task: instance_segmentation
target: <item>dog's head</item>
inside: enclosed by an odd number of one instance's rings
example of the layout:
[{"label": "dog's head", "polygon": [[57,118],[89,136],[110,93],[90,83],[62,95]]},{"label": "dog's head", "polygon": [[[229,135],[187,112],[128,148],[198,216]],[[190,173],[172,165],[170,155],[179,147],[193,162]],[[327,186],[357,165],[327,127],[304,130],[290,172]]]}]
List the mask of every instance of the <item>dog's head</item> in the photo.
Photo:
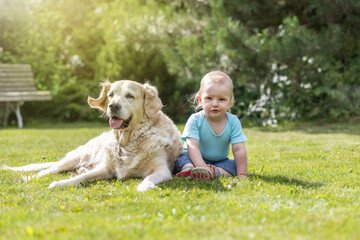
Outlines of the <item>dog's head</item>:
[{"label": "dog's head", "polygon": [[88,97],[88,104],[93,108],[100,109],[109,119],[109,123],[112,128],[122,130],[130,129],[145,118],[151,118],[159,111],[160,111],[163,105],[160,99],[156,88],[147,83],[143,84],[128,80],[123,80],[112,83],[106,81],[101,84],[102,88],[99,98],[95,99],[91,97]]}]

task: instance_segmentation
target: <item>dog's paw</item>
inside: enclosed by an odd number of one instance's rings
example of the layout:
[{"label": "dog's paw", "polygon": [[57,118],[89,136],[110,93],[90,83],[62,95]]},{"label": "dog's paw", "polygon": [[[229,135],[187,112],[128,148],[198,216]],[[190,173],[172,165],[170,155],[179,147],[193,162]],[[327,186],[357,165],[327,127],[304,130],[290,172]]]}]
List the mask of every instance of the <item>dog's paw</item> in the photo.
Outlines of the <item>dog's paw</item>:
[{"label": "dog's paw", "polygon": [[49,185],[48,189],[51,189],[62,186],[61,182],[59,181],[54,181]]},{"label": "dog's paw", "polygon": [[10,170],[10,167],[6,166],[7,165],[2,165],[0,168],[0,170]]},{"label": "dog's paw", "polygon": [[155,189],[156,187],[156,185],[149,181],[144,180],[141,184],[138,185],[137,190],[138,192],[142,192],[147,191],[151,189]]}]

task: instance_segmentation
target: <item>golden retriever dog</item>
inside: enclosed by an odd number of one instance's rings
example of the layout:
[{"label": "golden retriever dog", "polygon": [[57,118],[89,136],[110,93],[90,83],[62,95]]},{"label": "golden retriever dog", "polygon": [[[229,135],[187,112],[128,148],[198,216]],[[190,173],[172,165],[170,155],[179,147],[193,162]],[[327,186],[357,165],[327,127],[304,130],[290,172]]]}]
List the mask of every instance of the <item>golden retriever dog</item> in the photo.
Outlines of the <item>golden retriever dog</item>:
[{"label": "golden retriever dog", "polygon": [[53,188],[68,185],[74,185],[98,179],[107,179],[116,178],[120,179],[133,178],[144,178],[137,188],[140,192],[155,188],[157,184],[172,178],[171,170],[173,169],[176,158],[181,154],[182,148],[180,133],[172,121],[161,110],[163,106],[156,88],[148,84],[142,84],[128,80],[122,80],[111,83],[107,81],[101,84],[102,88],[99,98],[95,99],[88,96],[88,104],[93,108],[100,109],[109,119],[109,123],[112,130],[103,133],[99,136],[92,139],[85,144],[66,154],[64,158],[56,162],[34,164],[18,167],[2,167],[7,170],[38,172],[33,177],[29,177],[25,180],[33,178],[41,178],[47,175],[67,171],[74,171],[81,173],[72,178],[53,182],[48,187]]}]

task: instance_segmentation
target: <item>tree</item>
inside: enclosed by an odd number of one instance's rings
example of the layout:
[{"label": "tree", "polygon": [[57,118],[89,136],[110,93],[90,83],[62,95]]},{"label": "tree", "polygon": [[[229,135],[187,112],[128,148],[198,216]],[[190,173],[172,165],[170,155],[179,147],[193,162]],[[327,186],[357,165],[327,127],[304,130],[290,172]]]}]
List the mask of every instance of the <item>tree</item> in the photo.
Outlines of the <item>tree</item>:
[{"label": "tree", "polygon": [[248,118],[253,124],[276,125],[279,120],[307,119],[351,117],[360,115],[360,71],[358,67],[360,62],[360,33],[357,29],[360,22],[360,3],[356,0],[324,0],[320,1],[260,0],[206,0],[202,1],[182,0],[121,0],[89,0],[50,0],[44,1],[0,0],[0,62],[11,63],[30,63],[34,69],[37,88],[51,90],[54,100],[40,105],[27,103],[27,116],[40,116],[45,110],[52,119],[73,120],[77,119],[94,120],[99,114],[87,108],[86,99],[88,95],[98,95],[98,83],[108,76],[111,80],[130,79],[142,82],[148,80],[158,88],[167,113],[177,121],[184,121],[193,110],[186,103],[186,98],[197,91],[202,76],[212,70],[221,70],[229,74],[234,82],[235,104],[231,111],[242,118]]},{"label": "tree", "polygon": [[[202,75],[214,69],[222,70],[229,74],[234,81],[236,102],[232,111],[240,116],[251,118],[252,122],[273,126],[278,120],[320,118],[332,118],[358,116],[360,112],[359,83],[359,71],[356,67],[359,61],[359,33],[355,27],[359,22],[360,4],[356,1],[299,1],[231,1],[201,1],[202,7],[191,8],[193,19],[184,12],[178,11],[177,19],[190,19],[191,24],[185,26],[178,20],[178,25],[184,27],[177,34],[174,48],[168,47],[165,54],[171,73],[175,74],[181,82],[195,93]],[[190,1],[177,1],[176,6],[186,6]],[[199,19],[197,10],[203,13]]]}]

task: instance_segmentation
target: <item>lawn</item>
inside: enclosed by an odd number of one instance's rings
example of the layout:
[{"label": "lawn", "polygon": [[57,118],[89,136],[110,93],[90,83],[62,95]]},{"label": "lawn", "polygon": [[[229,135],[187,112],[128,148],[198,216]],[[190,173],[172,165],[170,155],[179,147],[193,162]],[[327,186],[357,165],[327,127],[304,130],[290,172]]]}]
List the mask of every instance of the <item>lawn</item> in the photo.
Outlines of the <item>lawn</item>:
[{"label": "lawn", "polygon": [[[211,182],[200,182],[176,178],[160,185],[157,189],[142,193],[135,191],[141,179],[101,181],[50,190],[46,188],[52,181],[70,177],[69,173],[58,174],[33,182],[21,183],[21,174],[0,170],[0,239],[223,239],[360,239],[360,123],[347,123],[325,124],[307,123],[286,125],[276,128],[244,128],[245,133],[249,139],[246,143],[249,177],[245,179],[221,177]],[[0,129],[0,164],[15,166],[36,162],[57,161],[66,153],[107,129],[107,125],[85,124],[70,124],[26,126],[24,130],[12,129]]]}]

